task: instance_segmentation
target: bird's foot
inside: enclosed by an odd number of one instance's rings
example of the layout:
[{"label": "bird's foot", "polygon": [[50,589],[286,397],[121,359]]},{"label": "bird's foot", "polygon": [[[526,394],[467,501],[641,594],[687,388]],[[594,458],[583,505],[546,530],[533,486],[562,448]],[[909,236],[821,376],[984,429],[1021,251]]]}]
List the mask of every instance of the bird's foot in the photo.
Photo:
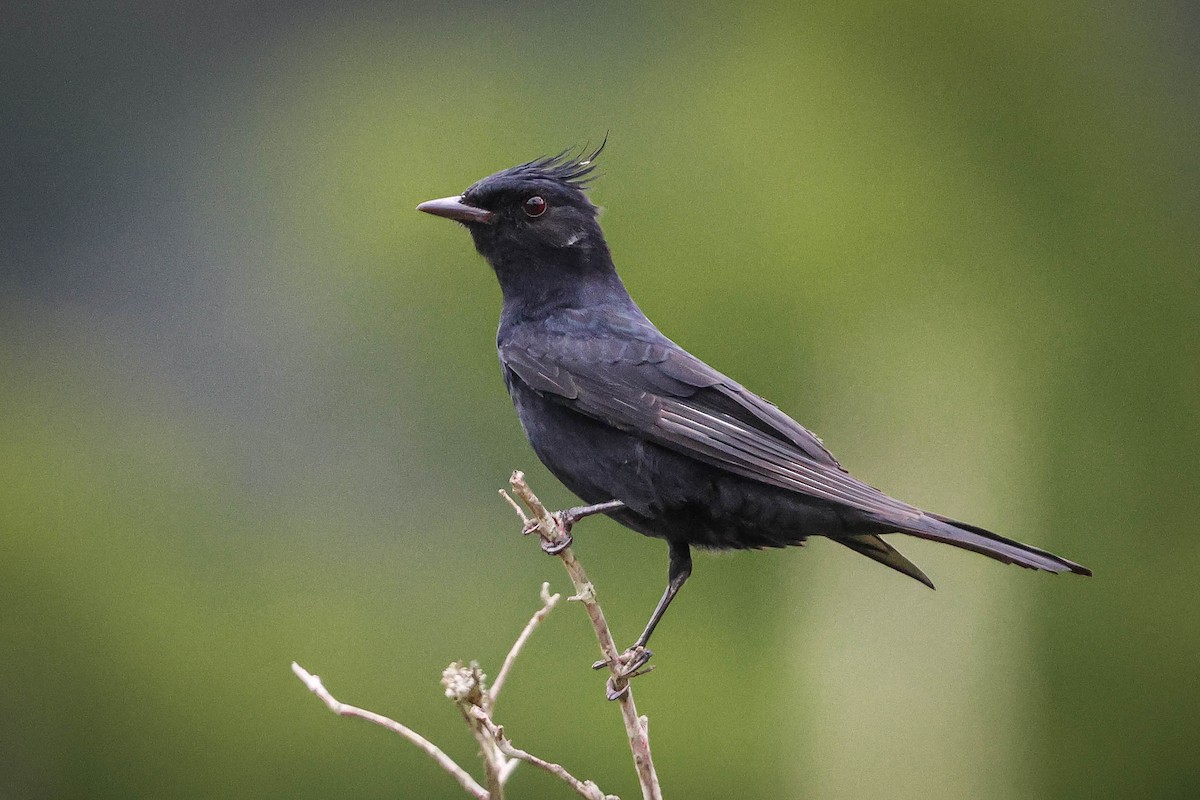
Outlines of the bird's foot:
[{"label": "bird's foot", "polygon": [[573,538],[570,534],[568,529],[564,527],[563,530],[565,535],[556,542],[552,542],[542,539],[540,545],[543,552],[549,555],[558,555],[571,546],[573,542]]},{"label": "bird's foot", "polygon": [[[606,687],[606,698],[611,701],[618,699],[628,692],[628,681],[634,678],[648,673],[654,669],[653,665],[647,665],[654,652],[641,645],[636,645],[617,656],[617,674],[609,678]],[[610,666],[610,662],[606,660],[599,660],[592,665],[592,669],[599,670]]]},{"label": "bird's foot", "polygon": [[[642,645],[634,645],[617,656],[618,668],[622,677],[632,677],[632,673],[638,670],[646,664],[653,655],[653,651]],[[602,659],[593,663],[592,669],[597,670],[603,669],[611,664],[608,659]]]},{"label": "bird's foot", "polygon": [[[553,512],[551,516],[556,524],[556,528],[562,532],[563,537],[554,542],[550,542],[543,538],[541,544],[543,551],[550,555],[558,555],[572,544],[571,530],[576,523],[582,519],[592,515],[618,509],[625,505],[620,501],[615,500],[604,503],[592,505],[574,507],[564,510]],[[523,528],[523,534],[528,535],[539,531],[539,522],[535,519],[530,519]]]},{"label": "bird's foot", "polygon": [[554,512],[553,516],[564,536],[554,541],[548,541],[539,531],[540,524],[536,518],[528,520],[523,527],[522,531],[523,535],[538,533],[541,538],[540,546],[547,555],[558,555],[572,544],[573,540],[570,534],[570,526],[563,523],[560,516],[563,512]]}]

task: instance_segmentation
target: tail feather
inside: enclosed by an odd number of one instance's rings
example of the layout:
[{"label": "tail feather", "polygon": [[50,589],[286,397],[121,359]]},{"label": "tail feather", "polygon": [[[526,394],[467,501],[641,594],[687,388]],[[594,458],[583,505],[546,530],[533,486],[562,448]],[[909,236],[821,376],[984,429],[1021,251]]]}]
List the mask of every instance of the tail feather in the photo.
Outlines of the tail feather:
[{"label": "tail feather", "polygon": [[924,572],[878,535],[860,535],[858,536],[838,537],[833,540],[861,554],[917,580],[930,588],[935,589],[934,585]]},{"label": "tail feather", "polygon": [[952,545],[979,553],[999,561],[1054,573],[1072,573],[1087,576],[1093,575],[1090,569],[1044,550],[1009,539],[981,528],[938,515],[926,512],[920,517],[897,526],[899,531],[915,536]]}]

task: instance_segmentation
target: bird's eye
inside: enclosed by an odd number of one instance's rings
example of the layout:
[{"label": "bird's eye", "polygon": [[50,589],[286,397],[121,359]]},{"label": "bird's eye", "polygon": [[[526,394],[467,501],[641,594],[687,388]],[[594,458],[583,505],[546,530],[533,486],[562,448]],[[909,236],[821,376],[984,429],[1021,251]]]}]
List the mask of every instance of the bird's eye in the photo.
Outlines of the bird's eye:
[{"label": "bird's eye", "polygon": [[525,201],[523,207],[527,216],[532,217],[539,217],[547,210],[547,202],[541,196],[532,196]]}]

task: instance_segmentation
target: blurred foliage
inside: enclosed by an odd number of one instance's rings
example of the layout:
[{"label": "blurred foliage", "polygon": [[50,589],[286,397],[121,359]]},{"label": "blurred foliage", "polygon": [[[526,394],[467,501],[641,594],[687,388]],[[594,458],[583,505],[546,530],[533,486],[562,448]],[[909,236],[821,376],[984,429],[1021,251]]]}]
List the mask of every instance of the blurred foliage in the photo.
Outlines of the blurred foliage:
[{"label": "blurred foliage", "polygon": [[[1196,11],[1186,4],[816,2],[802,5],[296,4],[217,2],[188,8],[148,3],[7,6],[2,27],[0,289],[0,797],[458,797],[457,787],[416,750],[366,725],[334,718],[291,677],[292,659],[321,674],[338,697],[397,716],[472,766],[473,746],[436,682],[449,660],[476,657],[493,674],[546,580],[564,590],[561,570],[522,539],[494,491],[520,466],[547,502],[571,503],[528,451],[502,388],[492,347],[499,291],[462,230],[411,210],[517,161],[610,135],[595,196],[625,282],[665,332],[813,426],[854,472],[899,496],[1058,551],[1096,569],[1093,581],[1037,576],[919,541],[903,545],[940,585],[935,594],[820,540],[801,550],[705,558],[656,640],[658,670],[637,687],[670,797],[1197,797],[1200,633],[1193,503],[1200,480],[1200,308]],[[595,649],[578,608],[563,608],[538,632],[508,687],[499,717],[519,744],[629,797],[637,794],[618,720],[587,667]],[[666,549],[604,521],[588,521],[577,540],[621,640],[635,635],[666,579]],[[513,779],[512,797],[567,795],[533,770]]]}]

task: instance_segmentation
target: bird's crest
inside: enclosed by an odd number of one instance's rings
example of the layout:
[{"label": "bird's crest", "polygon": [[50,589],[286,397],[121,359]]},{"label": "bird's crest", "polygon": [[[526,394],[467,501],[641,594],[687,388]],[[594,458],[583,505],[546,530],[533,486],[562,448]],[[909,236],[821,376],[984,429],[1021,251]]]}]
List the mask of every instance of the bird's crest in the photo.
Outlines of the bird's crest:
[{"label": "bird's crest", "polygon": [[597,176],[594,172],[596,159],[604,148],[607,141],[607,134],[598,148],[590,152],[587,144],[576,154],[573,148],[569,148],[553,156],[542,157],[506,170],[508,176],[525,176],[546,178],[560,182],[580,190],[586,189],[591,181]]}]

